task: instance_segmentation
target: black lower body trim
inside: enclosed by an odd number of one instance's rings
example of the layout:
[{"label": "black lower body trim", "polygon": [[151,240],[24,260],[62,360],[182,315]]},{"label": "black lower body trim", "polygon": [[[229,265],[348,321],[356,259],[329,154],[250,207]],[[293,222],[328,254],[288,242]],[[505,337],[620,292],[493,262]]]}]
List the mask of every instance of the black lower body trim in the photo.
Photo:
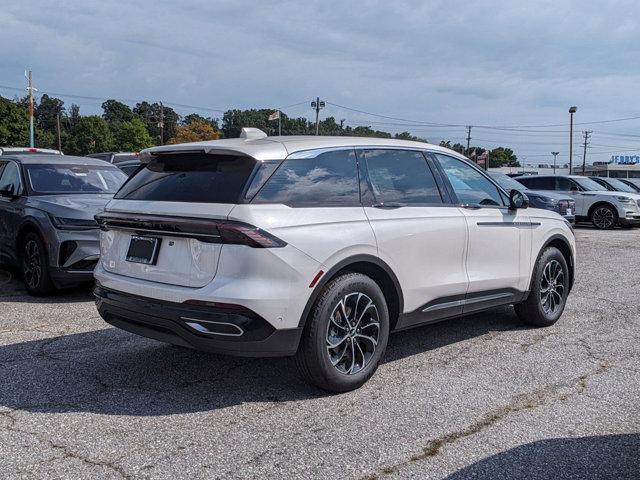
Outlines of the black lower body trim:
[{"label": "black lower body trim", "polygon": [[402,314],[397,324],[396,331],[442,321],[452,318],[471,314],[500,306],[518,303],[526,299],[529,293],[511,289],[500,289],[496,290],[468,293],[470,294],[440,298],[426,304],[411,312]]},{"label": "black lower body trim", "polygon": [[104,320],[114,326],[132,333],[164,342],[210,352],[231,355],[253,357],[286,356],[295,354],[300,339],[302,328],[277,330],[271,324],[251,310],[242,307],[234,308],[223,308],[194,305],[164,301],[123,293],[97,286],[94,291],[98,311]]},{"label": "black lower body trim", "polygon": [[49,274],[55,286],[59,288],[66,288],[78,285],[84,283],[90,283],[94,281],[93,272],[93,268],[89,269],[75,270],[71,268],[49,267]]}]

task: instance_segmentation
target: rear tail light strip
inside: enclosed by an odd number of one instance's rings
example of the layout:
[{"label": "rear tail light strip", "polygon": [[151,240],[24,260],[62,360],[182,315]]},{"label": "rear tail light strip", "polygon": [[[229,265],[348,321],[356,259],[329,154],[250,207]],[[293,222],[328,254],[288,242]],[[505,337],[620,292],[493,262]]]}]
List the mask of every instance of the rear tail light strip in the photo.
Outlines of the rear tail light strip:
[{"label": "rear tail light strip", "polygon": [[112,230],[124,230],[144,234],[153,234],[191,238],[208,243],[215,243],[245,245],[254,248],[280,248],[288,245],[284,241],[257,227],[242,222],[185,217],[172,217],[164,216],[114,213],[97,214],[95,218],[101,230],[105,231]]}]

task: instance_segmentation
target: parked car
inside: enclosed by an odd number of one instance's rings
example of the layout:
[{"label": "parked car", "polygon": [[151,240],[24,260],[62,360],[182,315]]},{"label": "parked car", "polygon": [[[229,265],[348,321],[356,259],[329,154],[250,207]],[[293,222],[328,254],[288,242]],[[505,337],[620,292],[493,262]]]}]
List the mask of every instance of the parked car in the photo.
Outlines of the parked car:
[{"label": "parked car", "polygon": [[64,155],[62,151],[58,150],[29,147],[0,147],[0,155],[26,154],[39,154],[60,155]]},{"label": "parked car", "polygon": [[134,160],[138,159],[138,152],[103,152],[101,153],[96,153],[87,155],[87,157],[94,158],[106,161],[110,163],[117,164],[122,162]]},{"label": "parked car", "polygon": [[597,183],[603,186],[606,190],[611,191],[623,192],[637,194],[638,190],[630,186],[623,182],[619,179],[607,177],[589,177]]},{"label": "parked car", "polygon": [[635,191],[640,193],[640,178],[620,178],[619,180],[623,182],[632,188],[636,190]]},{"label": "parked car", "polygon": [[640,225],[640,196],[632,193],[607,191],[603,186],[589,178],[580,176],[546,175],[519,177],[515,179],[531,190],[555,191],[571,195],[576,200],[576,221],[589,221],[598,229],[611,229],[617,225],[624,226],[635,226]]},{"label": "parked car", "polygon": [[97,218],[101,231],[101,259],[95,271],[97,306],[101,316],[112,325],[140,335],[183,346],[239,356],[295,356],[300,372],[309,382],[329,391],[346,391],[359,387],[373,375],[384,353],[389,333],[513,303],[520,318],[529,325],[551,326],[561,315],[574,278],[575,241],[570,224],[553,212],[527,208],[527,196],[517,191],[507,192],[464,157],[448,149],[419,142],[373,138],[325,137],[269,137],[254,129],[245,129],[241,138],[156,147],[140,153],[145,167],[132,176]]},{"label": "parked car", "polygon": [[514,189],[523,191],[528,198],[531,207],[554,211],[562,216],[573,225],[575,222],[575,202],[571,196],[564,194],[553,192],[525,190],[522,184],[505,174],[500,172],[489,172],[489,175],[506,191],[510,191]]},{"label": "parked car", "polygon": [[21,154],[0,157],[0,261],[19,266],[27,291],[34,295],[44,295],[56,288],[66,287],[92,280],[92,272],[99,256],[99,230],[93,215],[100,212],[127,177],[117,168],[102,161],[83,157]]},{"label": "parked car", "polygon": [[116,166],[119,168],[129,177],[140,167],[141,163],[139,159],[135,159],[117,163]]}]

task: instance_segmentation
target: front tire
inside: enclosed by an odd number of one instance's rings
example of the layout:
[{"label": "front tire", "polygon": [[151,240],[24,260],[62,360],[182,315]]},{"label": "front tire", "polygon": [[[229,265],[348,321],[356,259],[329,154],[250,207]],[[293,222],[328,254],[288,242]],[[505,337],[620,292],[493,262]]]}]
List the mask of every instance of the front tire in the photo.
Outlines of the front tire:
[{"label": "front tire", "polygon": [[618,216],[616,211],[611,206],[607,205],[597,205],[593,210],[590,215],[590,219],[593,225],[597,228],[606,230],[614,228],[618,222]]},{"label": "front tire", "polygon": [[28,293],[34,296],[44,296],[53,292],[55,288],[50,277],[45,246],[38,235],[34,233],[30,233],[25,236],[21,256],[22,262],[21,269],[24,283]]},{"label": "front tire", "polygon": [[343,392],[356,389],[363,385],[375,372],[386,348],[389,332],[389,317],[387,304],[380,288],[370,277],[357,273],[347,273],[332,280],[325,286],[309,315],[295,359],[299,371],[306,381],[322,389],[333,392]]},{"label": "front tire", "polygon": [[525,323],[533,326],[546,327],[555,324],[564,311],[569,290],[569,271],[566,260],[560,251],[554,247],[547,247],[541,254],[537,260],[534,269],[529,296],[526,300],[514,306],[517,315]]}]

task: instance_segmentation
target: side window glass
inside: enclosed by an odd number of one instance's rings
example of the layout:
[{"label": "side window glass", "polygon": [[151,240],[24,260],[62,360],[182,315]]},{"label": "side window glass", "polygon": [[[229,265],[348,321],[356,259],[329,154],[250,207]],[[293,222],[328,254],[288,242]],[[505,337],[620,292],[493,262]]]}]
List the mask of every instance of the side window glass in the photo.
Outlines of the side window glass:
[{"label": "side window glass", "polygon": [[19,170],[17,165],[12,162],[8,162],[2,172],[0,179],[0,190],[8,190],[15,194],[21,193],[21,184]]},{"label": "side window glass", "polygon": [[376,202],[381,203],[425,204],[442,203],[442,198],[434,177],[423,154],[416,151],[371,149],[364,151],[364,155],[370,182]]},{"label": "side window glass", "polygon": [[496,186],[480,172],[473,167],[458,159],[444,155],[435,154],[449,180],[460,202],[464,204],[488,206],[505,206],[505,203]]},{"label": "side window glass", "polygon": [[556,190],[563,191],[570,191],[573,186],[573,190],[578,188],[569,180],[565,178],[557,177],[556,178]]},{"label": "side window glass", "polygon": [[353,149],[348,150],[312,151],[299,153],[285,160],[254,198],[253,203],[281,203],[293,206],[339,206],[360,205],[357,167],[355,153]]}]

